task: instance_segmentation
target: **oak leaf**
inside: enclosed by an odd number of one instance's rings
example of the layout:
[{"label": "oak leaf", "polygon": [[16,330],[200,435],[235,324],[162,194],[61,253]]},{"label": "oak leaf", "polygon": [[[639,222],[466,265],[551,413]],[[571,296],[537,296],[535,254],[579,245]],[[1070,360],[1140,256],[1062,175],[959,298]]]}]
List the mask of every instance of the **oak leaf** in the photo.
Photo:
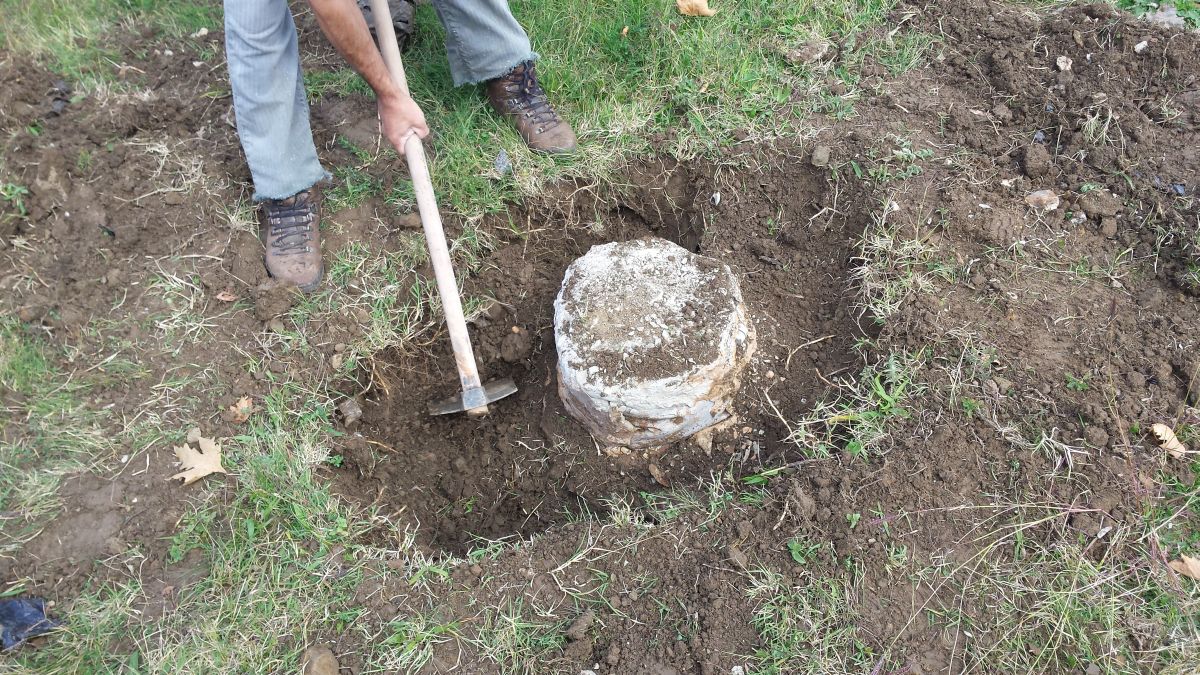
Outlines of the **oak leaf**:
[{"label": "oak leaf", "polygon": [[708,7],[708,0],[675,0],[680,13],[687,16],[713,16],[716,12]]},{"label": "oak leaf", "polygon": [[198,429],[193,429],[189,434],[189,442],[193,437],[200,450],[193,448],[189,445],[175,446],[174,451],[178,460],[181,471],[170,477],[171,480],[182,479],[185,486],[197,481],[206,476],[215,473],[227,474],[221,463],[221,448],[214,440],[202,436]]},{"label": "oak leaf", "polygon": [[1167,564],[1171,569],[1184,576],[1200,581],[1200,559],[1185,555],[1181,555],[1180,560],[1171,561]]},{"label": "oak leaf", "polygon": [[255,407],[251,397],[245,396],[239,399],[235,404],[229,407],[230,419],[233,423],[242,423],[248,420],[251,415],[255,412]]},{"label": "oak leaf", "polygon": [[1151,426],[1151,432],[1158,442],[1159,446],[1168,452],[1173,458],[1181,459],[1189,452],[1187,448],[1177,437],[1173,430],[1167,424],[1157,423]]}]

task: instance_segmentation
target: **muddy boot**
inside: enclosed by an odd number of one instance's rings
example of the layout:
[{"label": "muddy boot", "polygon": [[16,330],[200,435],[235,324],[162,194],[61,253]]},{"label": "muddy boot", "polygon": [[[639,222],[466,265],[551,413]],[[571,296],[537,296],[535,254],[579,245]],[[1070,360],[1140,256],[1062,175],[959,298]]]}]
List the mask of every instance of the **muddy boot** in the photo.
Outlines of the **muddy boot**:
[{"label": "muddy boot", "polygon": [[264,201],[263,206],[263,217],[260,226],[260,235],[265,247],[264,263],[271,276],[283,282],[293,284],[306,293],[312,292],[318,287],[323,275],[319,234],[319,218],[318,199],[313,190],[307,190],[285,199]]},{"label": "muddy boot", "polygon": [[[390,19],[394,29],[399,48],[403,52],[411,41],[414,28],[415,3],[411,0],[388,0],[388,5],[391,15]],[[357,4],[365,19],[373,39],[378,45],[378,38],[376,28],[376,21],[371,8],[369,0],[357,0]]]},{"label": "muddy boot", "polygon": [[512,119],[521,137],[533,151],[546,154],[565,153],[573,152],[577,146],[576,137],[571,127],[560,118],[548,100],[544,91],[537,81],[534,63],[530,61],[519,66],[507,75],[487,82],[487,94],[491,104],[496,110]]}]

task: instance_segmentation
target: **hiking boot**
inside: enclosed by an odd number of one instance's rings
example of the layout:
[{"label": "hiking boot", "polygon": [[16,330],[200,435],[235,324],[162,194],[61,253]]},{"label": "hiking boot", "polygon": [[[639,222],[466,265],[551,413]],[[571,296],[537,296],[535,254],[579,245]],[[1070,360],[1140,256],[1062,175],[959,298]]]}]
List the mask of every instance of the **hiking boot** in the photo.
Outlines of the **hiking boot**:
[{"label": "hiking boot", "polygon": [[528,60],[506,75],[486,82],[487,93],[490,103],[496,111],[512,119],[520,136],[533,151],[546,154],[567,153],[573,152],[577,146],[576,137],[571,127],[561,119],[548,100],[544,91],[537,81],[534,63]]},{"label": "hiking boot", "polygon": [[265,247],[264,264],[272,277],[283,282],[293,284],[306,293],[311,292],[318,287],[323,275],[319,234],[319,217],[318,200],[312,190],[305,190],[289,198],[277,200],[268,200],[263,203],[263,221],[260,225],[260,234]]},{"label": "hiking boot", "polygon": [[[388,7],[390,15],[390,22],[392,23],[399,47],[402,52],[406,50],[412,39],[414,30],[415,3],[411,0],[388,0]],[[357,0],[357,4],[365,19],[373,39],[378,46],[378,39],[376,21],[369,0]]]}]

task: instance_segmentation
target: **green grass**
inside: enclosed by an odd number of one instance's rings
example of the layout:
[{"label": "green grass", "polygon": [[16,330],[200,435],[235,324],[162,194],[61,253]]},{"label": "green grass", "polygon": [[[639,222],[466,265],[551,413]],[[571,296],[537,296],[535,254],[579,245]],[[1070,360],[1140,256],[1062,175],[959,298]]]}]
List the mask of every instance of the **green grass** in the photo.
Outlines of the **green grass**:
[{"label": "green grass", "polygon": [[[508,124],[490,111],[476,86],[454,88],[443,48],[443,32],[431,7],[418,8],[416,38],[405,59],[413,95],[421,103],[434,131],[433,176],[444,209],[466,215],[498,211],[510,199],[537,192],[546,181],[562,177],[606,177],[626,158],[652,152],[650,138],[671,135],[667,150],[682,158],[716,154],[742,137],[763,141],[800,132],[803,118],[812,112],[833,110],[843,117],[852,116],[862,64],[874,59],[893,75],[918,66],[934,39],[914,32],[886,33],[877,30],[895,3],[890,0],[848,0],[726,5],[714,18],[698,19],[680,16],[673,4],[623,0],[592,3],[551,3],[526,0],[511,3],[514,12],[532,38],[545,88],[581,138],[582,150],[573,157],[546,158],[528,152]],[[366,94],[364,82],[344,68],[306,73],[305,81],[310,97]],[[787,50],[814,38],[825,38],[843,47],[841,65],[834,71],[830,65],[795,66],[785,59]],[[511,175],[499,176],[492,165],[500,149],[506,150],[514,166]],[[842,96],[829,95],[823,79],[830,72],[850,86]]]},{"label": "green grass", "polygon": [[8,394],[0,401],[5,407],[0,422],[0,513],[6,514],[0,532],[0,553],[16,549],[59,509],[61,504],[55,493],[64,475],[91,467],[119,444],[117,440],[106,437],[98,424],[106,414],[87,405],[89,380],[71,378],[57,364],[66,356],[44,342],[23,325],[11,318],[0,318],[0,388]]},{"label": "green grass", "polygon": [[917,574],[932,585],[950,590],[922,609],[929,623],[941,626],[968,672],[1024,673],[1035,672],[1080,672],[1095,666],[1101,673],[1188,672],[1186,664],[1195,664],[1200,657],[1200,589],[1188,580],[1181,586],[1168,578],[1165,567],[1154,554],[1153,536],[1139,528],[1115,527],[1101,543],[1065,530],[1066,512],[1022,504],[1005,510],[1008,522],[984,538],[992,541],[958,566],[947,561]]},{"label": "green grass", "polygon": [[755,662],[749,671],[754,675],[784,675],[790,673],[808,673],[824,675],[871,672],[878,659],[856,628],[853,597],[858,580],[820,577],[804,572],[797,581],[790,581],[781,574],[767,569],[759,569],[750,573],[750,586],[747,595],[756,606],[753,622],[762,640],[762,646],[753,656]]},{"label": "green grass", "polygon": [[138,30],[144,27],[152,27],[173,38],[188,35],[202,28],[215,29],[221,24],[220,4],[213,2],[176,2],[169,0],[41,0],[32,3],[18,0],[0,0],[0,41],[10,50],[32,54],[45,60],[54,70],[87,88],[100,81],[112,81],[122,60],[114,39],[122,29]]},{"label": "green grass", "polygon": [[787,420],[776,410],[789,432],[788,440],[796,445],[806,454],[813,457],[828,457],[841,450],[855,458],[866,459],[879,447],[888,434],[890,425],[909,416],[906,406],[909,399],[921,393],[924,386],[917,377],[926,355],[922,353],[914,355],[895,353],[862,370],[856,380],[845,381],[835,396],[817,402],[805,416],[798,420]]},{"label": "green grass", "polygon": [[[72,603],[67,629],[42,649],[19,652],[22,663],[40,673],[116,672],[123,665],[139,662],[144,672],[201,673],[227,669],[238,672],[284,672],[293,669],[306,643],[305,634],[319,624],[343,631],[361,611],[349,603],[363,574],[354,556],[342,552],[376,521],[373,515],[352,513],[312,474],[311,467],[323,460],[332,428],[332,402],[302,390],[284,385],[275,389],[244,435],[224,442],[225,465],[234,476],[202,483],[186,494],[194,501],[168,546],[168,565],[199,565],[199,583],[180,588],[179,608],[158,623],[140,623],[136,607],[152,599],[134,581],[100,588]],[[223,480],[236,487],[221,509],[210,501]]]}]

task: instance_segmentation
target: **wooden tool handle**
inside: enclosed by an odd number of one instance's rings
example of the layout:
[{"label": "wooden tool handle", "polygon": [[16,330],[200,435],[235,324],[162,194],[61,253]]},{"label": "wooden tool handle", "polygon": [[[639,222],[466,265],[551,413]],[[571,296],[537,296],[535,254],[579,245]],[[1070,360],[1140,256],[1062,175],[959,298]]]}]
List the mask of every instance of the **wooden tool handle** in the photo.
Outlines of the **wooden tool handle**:
[{"label": "wooden tool handle", "polygon": [[[463,390],[479,389],[481,384],[444,232],[421,139],[414,134],[407,139],[404,148],[427,244]],[[399,49],[386,0],[371,0],[371,9],[375,20],[376,32],[385,64],[396,84],[407,97],[409,91]],[[489,410],[486,404],[466,411],[472,415],[485,415]]]}]

